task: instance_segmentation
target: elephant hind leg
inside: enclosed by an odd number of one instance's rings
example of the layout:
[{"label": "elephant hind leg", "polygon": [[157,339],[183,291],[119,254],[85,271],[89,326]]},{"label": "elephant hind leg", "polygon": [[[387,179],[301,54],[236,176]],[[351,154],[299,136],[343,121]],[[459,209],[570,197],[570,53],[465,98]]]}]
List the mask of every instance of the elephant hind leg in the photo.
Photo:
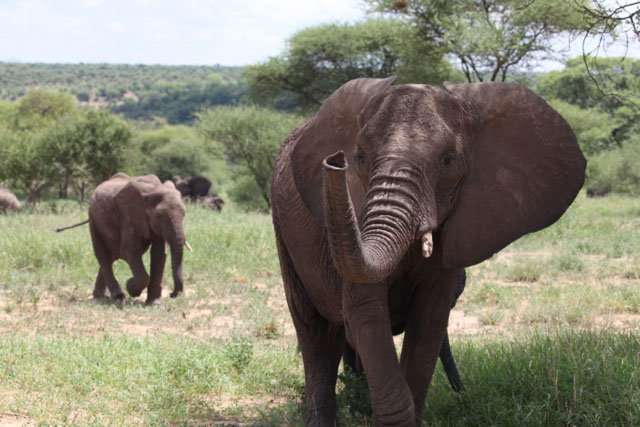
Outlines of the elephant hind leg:
[{"label": "elephant hind leg", "polygon": [[99,270],[94,284],[93,297],[94,299],[98,299],[107,297],[106,291],[107,287],[107,285],[102,274],[102,272],[100,268]]},{"label": "elephant hind leg", "polygon": [[105,295],[104,287],[108,288],[112,299],[123,299],[124,295],[116,278],[115,277],[112,269],[113,257],[105,245],[96,228],[92,221],[89,222],[90,232],[95,255],[98,261],[100,266],[94,287],[94,297],[99,298],[97,295]]}]

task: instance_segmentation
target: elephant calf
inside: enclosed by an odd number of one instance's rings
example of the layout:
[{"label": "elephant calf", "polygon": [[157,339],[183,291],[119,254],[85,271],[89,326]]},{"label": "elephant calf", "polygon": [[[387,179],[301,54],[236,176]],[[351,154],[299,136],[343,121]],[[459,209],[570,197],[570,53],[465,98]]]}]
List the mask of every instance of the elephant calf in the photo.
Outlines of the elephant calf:
[{"label": "elephant calf", "polygon": [[[98,186],[92,194],[89,211],[89,225],[95,255],[100,265],[93,292],[94,298],[105,297],[107,288],[112,298],[123,299],[124,295],[113,273],[112,265],[115,260],[122,259],[128,263],[134,276],[127,281],[126,289],[131,296],[137,297],[148,287],[146,303],[156,302],[161,296],[161,284],[166,258],[166,243],[170,248],[174,285],[174,289],[170,296],[175,298],[183,289],[182,261],[184,245],[188,247],[183,230],[183,219],[185,215],[185,209],[179,192],[170,181],[164,184],[154,175],[130,177],[122,173],[118,173]],[[147,274],[141,257],[151,245],[151,275]]]}]

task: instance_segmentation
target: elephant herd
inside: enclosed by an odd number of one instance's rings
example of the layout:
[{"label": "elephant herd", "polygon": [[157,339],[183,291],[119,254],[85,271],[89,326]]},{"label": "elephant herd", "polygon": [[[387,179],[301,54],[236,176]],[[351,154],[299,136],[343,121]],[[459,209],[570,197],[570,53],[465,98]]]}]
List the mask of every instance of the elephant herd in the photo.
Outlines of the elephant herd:
[{"label": "elephant herd", "polygon": [[[440,356],[454,390],[462,387],[448,343],[447,328],[449,313],[465,285],[465,268],[483,261],[520,237],[553,224],[572,203],[583,184],[586,163],[573,132],[565,120],[542,99],[521,85],[505,83],[444,84],[443,88],[414,84],[395,85],[393,77],[385,79],[361,78],[345,83],[324,102],[315,115],[291,132],[281,145],[275,161],[271,186],[272,218],[287,304],[294,323],[304,368],[306,388],[307,426],[334,426],[337,409],[335,389],[340,361],[365,375],[371,398],[374,425],[419,426],[435,364]],[[133,276],[125,285],[129,294],[136,297],[147,287],[147,303],[159,300],[167,244],[170,248],[175,297],[183,290],[182,259],[186,243],[182,222],[185,213],[183,197],[219,210],[223,201],[210,191],[211,183],[202,177],[178,178],[162,183],[156,176],[131,177],[120,173],[98,186],[92,195],[88,222],[99,269],[93,292],[94,297],[124,298],[110,265],[120,257],[129,263]],[[151,271],[148,275],[140,257],[151,247]],[[404,337],[399,360],[392,336],[403,333]]]}]

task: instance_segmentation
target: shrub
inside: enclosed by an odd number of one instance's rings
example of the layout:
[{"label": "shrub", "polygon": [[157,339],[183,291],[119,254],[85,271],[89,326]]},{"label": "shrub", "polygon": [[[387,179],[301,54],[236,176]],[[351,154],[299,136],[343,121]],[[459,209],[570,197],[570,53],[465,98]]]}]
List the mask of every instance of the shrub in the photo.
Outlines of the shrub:
[{"label": "shrub", "polygon": [[605,195],[609,193],[618,193],[636,196],[640,195],[640,169],[636,166],[640,164],[640,143],[635,141],[623,145],[622,148],[608,151],[599,154],[590,159],[587,168],[586,187],[588,195]]}]

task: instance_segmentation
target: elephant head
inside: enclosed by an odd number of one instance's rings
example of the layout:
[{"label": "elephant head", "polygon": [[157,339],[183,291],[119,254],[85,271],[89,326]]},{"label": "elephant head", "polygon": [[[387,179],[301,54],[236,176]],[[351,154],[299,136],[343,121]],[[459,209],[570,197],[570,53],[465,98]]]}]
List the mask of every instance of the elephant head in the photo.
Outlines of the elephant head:
[{"label": "elephant head", "polygon": [[378,283],[393,272],[411,244],[421,240],[425,258],[439,250],[443,267],[458,268],[479,263],[524,234],[544,228],[558,219],[573,201],[584,182],[585,161],[570,126],[545,101],[521,85],[501,83],[445,84],[445,90],[425,85],[393,85],[393,79],[359,79],[348,82],[327,99],[314,118],[307,123],[292,154],[292,164],[295,183],[304,202],[318,222],[325,227],[333,262],[342,277],[355,283]]},{"label": "elephant head", "polygon": [[176,297],[183,289],[182,261],[184,249],[186,243],[183,225],[183,219],[185,215],[185,208],[182,202],[180,193],[170,181],[163,184],[154,174],[131,179],[115,196],[115,203],[123,218],[127,219],[140,236],[151,241],[164,240],[170,247],[174,289],[170,297]]}]

